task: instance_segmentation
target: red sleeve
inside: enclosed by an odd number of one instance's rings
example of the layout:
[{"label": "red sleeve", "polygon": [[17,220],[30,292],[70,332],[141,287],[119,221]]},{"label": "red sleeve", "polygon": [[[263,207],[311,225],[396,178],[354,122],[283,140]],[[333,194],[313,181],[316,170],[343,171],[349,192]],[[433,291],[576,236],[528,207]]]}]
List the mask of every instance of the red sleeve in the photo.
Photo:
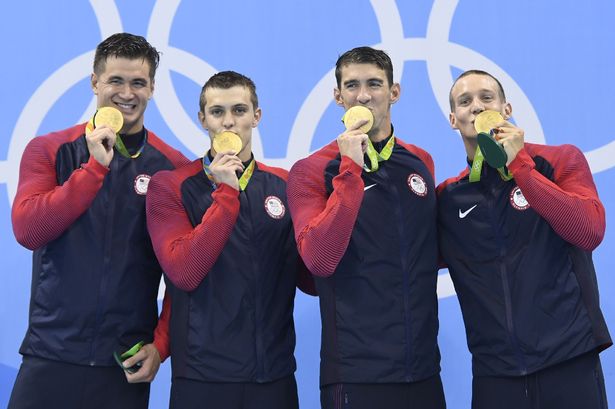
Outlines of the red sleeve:
[{"label": "red sleeve", "polygon": [[163,361],[170,356],[169,326],[170,319],[171,301],[170,296],[168,291],[165,291],[161,313],[156,327],[154,333],[154,345],[158,351],[162,362]]},{"label": "red sleeve", "polygon": [[[297,267],[297,287],[303,292],[309,295],[317,295],[314,280],[312,275],[301,258],[298,256]],[[289,173],[284,169],[276,167],[271,167],[258,162],[259,169],[266,171],[275,175],[287,182]]]},{"label": "red sleeve", "polygon": [[39,248],[60,236],[79,217],[88,209],[102,186],[104,178],[109,170],[92,157],[69,177],[61,186],[57,184],[56,161],[57,143],[48,136],[34,138],[26,147],[20,164],[19,183],[12,209],[12,221],[14,234],[18,242],[25,247],[32,250]]},{"label": "red sleeve", "polygon": [[[342,157],[339,175],[333,178],[333,193],[327,198],[324,177],[324,167],[327,162],[326,158],[318,162],[314,156],[298,162],[290,171],[287,192],[289,205],[294,224],[296,241],[300,255],[308,268],[315,276],[331,276],[346,251],[362,200],[364,184],[361,178],[362,168],[346,156]],[[317,166],[321,161],[323,166]]]},{"label": "red sleeve", "polygon": [[193,228],[183,206],[179,191],[181,181],[177,180],[176,172],[159,172],[151,179],[146,200],[147,224],[157,258],[169,279],[179,288],[186,291],[193,291],[206,276],[221,253],[232,232],[239,213],[239,192],[226,184],[220,184],[212,196],[213,202],[203,216],[201,223]]},{"label": "red sleeve", "polygon": [[606,227],[604,207],[599,199],[588,164],[582,152],[577,148],[571,145],[564,145],[560,147],[547,147],[556,151],[548,157],[554,169],[554,183],[535,170],[535,162],[525,148],[520,151],[509,166],[515,180],[529,204],[547,221],[560,237],[579,248],[590,251],[596,248],[603,239]]}]

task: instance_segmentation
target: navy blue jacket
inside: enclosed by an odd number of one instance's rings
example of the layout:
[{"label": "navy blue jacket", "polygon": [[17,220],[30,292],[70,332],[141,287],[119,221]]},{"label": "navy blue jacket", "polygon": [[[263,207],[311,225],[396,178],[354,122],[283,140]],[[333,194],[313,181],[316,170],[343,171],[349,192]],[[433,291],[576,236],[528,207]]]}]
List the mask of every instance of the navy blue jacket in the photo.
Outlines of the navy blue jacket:
[{"label": "navy blue jacket", "polygon": [[290,216],[286,206],[286,171],[257,163],[246,189],[240,192],[223,183],[215,188],[205,175],[200,159],[174,172],[161,172],[153,179],[148,197],[148,223],[156,251],[165,270],[171,290],[171,318],[170,322],[172,369],[174,378],[178,377],[210,382],[269,382],[293,374],[296,368],[294,356],[295,339],[293,309],[299,262]]},{"label": "navy blue jacket", "polygon": [[146,226],[145,195],[150,176],[162,169],[170,169],[187,162],[183,155],[165,144],[151,132],[147,132],[147,143],[138,159],[128,159],[116,151],[108,169],[89,156],[82,125],[36,138],[29,143],[22,157],[19,186],[12,212],[15,235],[20,243],[33,250],[32,287],[29,324],[20,353],[76,364],[114,366],[113,351],[122,351],[139,341],[151,342],[157,321],[157,293],[162,271],[154,254]]},{"label": "navy blue jacket", "polygon": [[423,150],[396,140],[392,156],[375,172],[367,173],[347,157],[340,158],[336,141],[291,168],[289,183],[289,201],[295,224],[300,253],[316,279],[322,318],[321,385],[344,382],[361,383],[398,383],[418,381],[438,373],[440,356],[437,343],[438,326],[436,285],[437,271],[436,196],[431,157]]},{"label": "navy blue jacket", "polygon": [[594,349],[603,349],[612,343],[599,306],[597,283],[591,253],[601,240],[604,233],[604,210],[598,198],[589,168],[581,152],[570,145],[559,147],[526,144],[509,167],[515,179],[504,181],[497,171],[485,165],[479,182],[469,183],[467,170],[439,185],[439,234],[441,255],[448,266],[459,298],[465,323],[468,345],[473,357],[473,373],[477,376],[517,376],[531,373]]}]

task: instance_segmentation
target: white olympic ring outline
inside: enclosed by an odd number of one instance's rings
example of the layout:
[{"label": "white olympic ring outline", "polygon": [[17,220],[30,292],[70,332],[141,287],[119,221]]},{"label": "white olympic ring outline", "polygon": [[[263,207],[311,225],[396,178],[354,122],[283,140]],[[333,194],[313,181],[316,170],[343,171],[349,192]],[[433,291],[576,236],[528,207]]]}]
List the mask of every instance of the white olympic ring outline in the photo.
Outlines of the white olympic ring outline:
[{"label": "white olympic ring outline", "polygon": [[[424,60],[435,98],[444,116],[448,117],[448,93],[454,79],[450,70],[452,66],[463,69],[478,68],[492,73],[499,78],[515,106],[515,117],[523,126],[530,142],[545,143],[541,124],[531,103],[519,86],[501,67],[475,51],[449,41],[449,31],[459,0],[434,0],[430,14],[425,38],[405,38],[402,20],[395,0],[370,0],[381,34],[381,42],[373,47],[387,49],[395,66],[400,67],[408,60]],[[175,92],[171,76],[172,67],[181,67],[175,71],[201,84],[216,72],[215,68],[188,52],[172,47],[169,43],[172,23],[181,0],[169,0],[155,2],[147,32],[147,38],[166,54],[157,71],[155,101],[163,120],[184,146],[197,155],[203,154],[204,133],[185,111]],[[7,175],[5,180],[0,179],[0,183],[6,183],[10,204],[15,196],[18,172],[8,170],[17,168],[26,145],[35,135],[46,114],[63,94],[81,80],[73,73],[90,72],[94,51],[90,51],[73,59],[57,70],[42,83],[30,98],[21,113],[11,136],[7,161],[0,161],[0,175]],[[296,117],[291,130],[285,158],[265,158],[258,128],[254,130],[252,146],[255,155],[273,166],[288,168],[296,161],[310,154],[311,143],[320,120],[332,101],[332,90],[335,85],[332,67],[321,79],[307,96]],[[101,38],[123,31],[120,14],[115,3],[102,0],[89,0],[101,30]],[[611,168],[615,163],[609,163],[615,156],[615,140],[585,154],[594,174]],[[450,277],[447,273],[438,275],[438,297],[443,298],[456,294]],[[96,107],[96,100],[94,96],[79,121],[87,120]],[[398,70],[396,81],[400,82],[402,70]]]}]

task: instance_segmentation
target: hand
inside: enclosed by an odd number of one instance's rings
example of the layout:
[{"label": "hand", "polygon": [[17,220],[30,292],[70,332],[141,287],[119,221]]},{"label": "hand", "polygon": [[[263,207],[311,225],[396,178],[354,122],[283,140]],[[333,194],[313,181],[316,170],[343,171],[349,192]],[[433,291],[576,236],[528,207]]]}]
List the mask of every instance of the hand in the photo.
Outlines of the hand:
[{"label": "hand", "polygon": [[113,157],[114,153],[113,149],[117,135],[113,131],[112,129],[106,126],[100,126],[93,130],[90,134],[86,136],[87,145],[89,153],[103,166],[108,167]]},{"label": "hand", "polygon": [[344,132],[338,136],[337,141],[340,153],[340,155],[349,157],[362,168],[364,164],[364,154],[368,145],[368,135],[359,130],[360,127],[366,124],[369,120],[361,120],[358,121]]},{"label": "hand", "polygon": [[124,372],[128,382],[132,383],[151,382],[154,378],[160,366],[161,361],[159,353],[153,343],[151,343],[144,346],[133,356],[123,361],[124,367],[130,367],[137,364],[139,361],[142,364],[139,370],[131,375],[125,371]]},{"label": "hand", "polygon": [[507,155],[507,166],[514,160],[518,153],[524,146],[524,130],[507,121],[497,124],[495,138],[503,147]]},{"label": "hand", "polygon": [[237,172],[243,172],[244,167],[240,159],[234,155],[232,151],[227,151],[223,152],[218,152],[211,163],[209,169],[213,177],[216,184],[224,183],[232,187],[237,190],[239,190],[239,183],[237,175]]}]

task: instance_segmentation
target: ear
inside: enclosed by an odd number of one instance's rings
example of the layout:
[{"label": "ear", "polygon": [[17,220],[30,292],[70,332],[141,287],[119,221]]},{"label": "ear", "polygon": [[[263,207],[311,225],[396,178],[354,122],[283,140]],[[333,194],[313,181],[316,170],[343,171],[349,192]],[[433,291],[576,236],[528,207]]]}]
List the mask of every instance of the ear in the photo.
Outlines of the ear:
[{"label": "ear", "polygon": [[338,88],[334,88],[334,98],[337,105],[342,106],[344,105],[340,90]]},{"label": "ear", "polygon": [[198,112],[198,118],[200,123],[201,123],[202,128],[207,131],[208,129],[205,119],[205,116],[203,112],[201,111]]},{"label": "ear", "polygon": [[511,104],[507,102],[505,105],[504,110],[504,119],[507,120],[511,118],[512,114],[512,106]]},{"label": "ear", "polygon": [[91,84],[92,89],[95,95],[98,95],[97,85],[98,81],[98,78],[96,74],[94,73],[92,73],[90,78]]},{"label": "ear", "polygon": [[399,83],[394,83],[391,87],[389,93],[390,91],[390,103],[392,104],[396,103],[399,99],[401,94],[401,87]]},{"label": "ear", "polygon": [[449,122],[451,126],[452,129],[459,129],[456,123],[456,118],[455,114],[451,112],[450,114],[449,112]]},{"label": "ear", "polygon": [[150,93],[150,97],[148,98],[151,98],[154,92],[155,88],[155,81],[153,78],[151,81]]},{"label": "ear", "polygon": [[261,119],[262,115],[262,111],[260,107],[254,111],[254,117],[252,121],[252,128],[256,128],[258,125]]}]

